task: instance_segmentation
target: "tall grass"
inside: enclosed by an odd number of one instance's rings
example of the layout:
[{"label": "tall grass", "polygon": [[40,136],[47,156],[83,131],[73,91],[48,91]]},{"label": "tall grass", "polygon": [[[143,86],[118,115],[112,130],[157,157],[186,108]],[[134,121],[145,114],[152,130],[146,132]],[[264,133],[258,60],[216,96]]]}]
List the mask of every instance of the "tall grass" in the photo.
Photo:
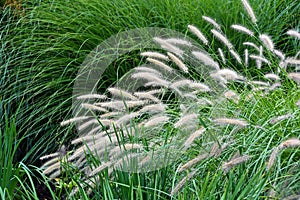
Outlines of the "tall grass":
[{"label": "tall grass", "polygon": [[5,117],[5,127],[1,127],[0,132],[0,147],[1,145],[0,158],[1,162],[0,163],[0,188],[3,193],[2,195],[5,196],[12,196],[17,186],[18,181],[17,181],[16,177],[21,177],[22,173],[15,163],[14,160],[15,155],[20,141],[17,140],[17,133],[15,124],[14,120],[9,121],[9,117]]},{"label": "tall grass", "polygon": [[[226,27],[233,23],[247,23],[248,19],[244,16],[240,17],[241,6],[238,0],[227,2],[220,1],[216,7],[214,1],[194,1],[190,2],[182,1],[154,1],[148,2],[141,0],[133,2],[129,1],[76,1],[70,3],[66,1],[34,1],[24,2],[25,16],[12,22],[8,22],[4,29],[5,38],[2,49],[5,60],[2,69],[9,73],[9,79],[5,80],[4,101],[13,109],[15,103],[24,97],[24,103],[21,109],[20,115],[16,122],[19,129],[27,138],[22,145],[24,151],[20,152],[20,159],[34,161],[39,155],[44,154],[47,149],[53,149],[59,146],[58,142],[70,137],[72,132],[58,127],[58,122],[63,120],[68,114],[71,102],[72,82],[82,61],[89,52],[102,41],[116,33],[128,29],[140,27],[164,27],[184,32],[187,24],[193,24],[199,27],[210,28],[198,16],[205,15],[215,18]],[[258,13],[263,13],[258,18],[268,17],[275,20],[260,20],[259,26],[266,32],[271,32],[279,35],[288,28],[300,26],[295,19],[299,16],[298,6],[295,1],[273,1],[272,5],[269,1],[263,3],[259,1],[251,3]],[[107,74],[103,87],[109,86],[116,78],[117,69],[111,67]],[[275,42],[280,40],[285,50],[292,51],[296,48],[286,44],[286,38],[274,38]],[[237,45],[242,43],[230,30],[227,34]],[[122,73],[123,67],[118,67]],[[49,145],[44,148],[43,143]]]},{"label": "tall grass", "polygon": [[[263,59],[258,58],[269,64],[261,69],[261,65],[256,62],[257,69],[255,72],[253,67],[247,68],[254,71],[249,74],[246,73],[246,77],[241,76],[233,70],[229,70],[228,66],[239,69],[236,65],[240,63],[247,66],[250,63],[244,61],[233,53],[233,46],[239,45],[230,43],[223,32],[213,29],[211,32],[214,36],[215,40],[211,41],[207,51],[212,51],[221,44],[230,50],[230,54],[228,52],[225,59],[226,63],[221,70],[214,61],[206,55],[194,51],[191,56],[195,56],[200,62],[208,63],[207,65],[215,66],[215,71],[209,72],[209,76],[222,83],[226,89],[232,89],[237,91],[240,89],[235,87],[235,83],[227,84],[231,80],[245,84],[242,88],[241,96],[235,95],[243,102],[222,100],[221,96],[209,98],[213,113],[205,119],[202,112],[198,111],[206,107],[200,106],[192,109],[192,113],[198,117],[202,118],[201,123],[206,129],[200,140],[195,137],[191,139],[189,137],[184,144],[184,148],[188,149],[195,139],[198,148],[193,148],[189,151],[191,158],[187,159],[188,154],[183,154],[184,165],[176,170],[180,173],[182,178],[176,185],[171,185],[167,183],[165,189],[169,188],[169,194],[166,193],[166,197],[174,197],[183,187],[186,192],[189,180],[198,180],[196,177],[211,171],[218,176],[211,187],[216,188],[216,183],[222,185],[214,195],[221,199],[234,199],[251,198],[255,199],[266,196],[274,197],[274,194],[281,197],[285,197],[294,193],[298,193],[299,185],[295,184],[299,178],[297,173],[292,180],[292,186],[287,193],[273,191],[269,189],[271,186],[281,188],[283,184],[281,181],[274,183],[274,173],[270,167],[279,163],[274,164],[272,155],[281,157],[276,150],[300,145],[300,139],[295,139],[289,140],[287,139],[298,135],[288,133],[297,130],[297,123],[290,124],[290,128],[287,134],[283,134],[277,138],[275,134],[269,134],[270,130],[280,123],[283,127],[287,127],[284,120],[295,122],[298,111],[295,102],[299,97],[299,92],[295,83],[287,79],[286,75],[298,82],[297,77],[292,77],[290,72],[296,67],[288,66],[288,72],[283,68],[279,68],[279,61],[273,56],[278,56],[273,46],[274,46],[269,36],[265,35],[264,30],[259,29],[255,23],[251,29],[256,27],[255,34],[259,36],[253,39],[256,43],[260,42],[265,44],[259,48],[264,49]],[[66,161],[79,168],[84,167],[80,172],[84,175],[82,180],[86,183],[87,187],[98,188],[102,183],[100,178],[96,178],[98,173],[108,168],[107,174],[117,177],[117,173],[111,170],[114,166],[115,161],[112,159],[121,152],[115,152],[113,156],[106,156],[102,149],[110,149],[110,144],[104,144],[103,140],[108,138],[112,141],[112,147],[118,138],[113,132],[117,133],[119,126],[118,117],[123,117],[126,113],[122,112],[121,116],[110,118],[116,125],[111,133],[111,124],[107,124],[109,130],[96,133],[87,133],[78,139],[72,141],[73,144],[78,144],[82,140],[83,145],[66,157]],[[174,80],[163,75],[163,70],[159,72],[159,61],[154,62],[151,54],[146,60],[152,63],[153,68],[148,69],[143,72],[133,72],[132,78],[147,80],[144,88],[148,88],[147,84],[158,86],[160,89],[173,90],[184,98],[184,94],[194,95],[189,89],[181,90],[180,86],[175,86],[179,81],[185,80],[188,86],[194,87],[195,83],[184,78],[182,79]],[[165,110],[160,113],[165,115],[153,115],[153,117],[145,119],[146,123],[139,123],[138,127],[158,126],[160,123],[164,123],[165,118],[171,119],[164,128],[167,130],[178,129],[185,120],[185,125],[194,125],[197,127],[198,123],[189,119],[182,120],[190,114],[188,108],[192,105],[197,105],[197,100],[202,100],[203,96],[199,95],[187,105],[182,102],[177,102],[184,105],[174,105],[181,108],[181,118],[176,122],[171,115],[177,112],[173,104],[169,110]],[[252,104],[260,104],[270,100],[266,100],[274,94],[278,97],[283,95],[277,92],[282,90],[286,93],[293,91],[288,96],[293,100],[290,102],[282,101],[287,104],[282,108],[274,106],[269,107],[277,112],[268,111],[268,115],[259,116],[262,110],[267,110],[264,104],[256,110],[256,107]],[[119,99],[115,97],[117,88],[109,88],[108,90],[113,96],[112,101],[106,101],[100,98],[100,103],[98,102],[93,105],[82,105],[85,109],[96,110],[103,109],[114,110],[118,110],[118,106],[109,107]],[[273,84],[272,81],[265,82],[259,81],[265,73],[265,71],[278,74],[279,82],[283,87],[278,90],[271,89],[268,84]],[[165,49],[173,53],[167,52],[168,57],[183,73],[187,73],[189,70],[182,61],[174,55],[183,56],[180,51]],[[46,169],[43,173],[50,174],[52,178],[59,176],[63,171],[54,159],[45,165]],[[84,152],[99,158],[100,162],[94,167],[87,163],[88,159],[80,159]],[[124,90],[129,89],[127,84],[122,92],[127,103],[132,102],[136,99],[141,100],[139,95],[135,94],[133,95]],[[132,107],[138,108],[131,114],[142,112],[139,108],[146,106],[152,99],[141,104],[130,107],[126,107],[130,112]],[[168,102],[158,91],[158,102],[169,107]],[[129,190],[123,191],[120,195],[127,193],[133,194],[146,193],[139,190],[133,192],[130,185]],[[188,193],[184,193],[184,198],[195,198],[195,193],[200,192],[198,190]],[[82,184],[78,184],[74,191],[80,192],[84,191]],[[163,46],[168,47],[162,39],[155,38],[155,41]],[[283,174],[290,173],[294,176],[293,172],[281,170],[277,170],[275,173]],[[167,142],[169,132],[159,132]],[[99,115],[100,121],[108,119],[103,116],[110,111],[103,110],[105,114]],[[289,62],[279,55],[280,62]],[[126,122],[120,125],[127,127],[132,125]],[[234,57],[237,62],[232,59],[227,59],[229,54]],[[251,118],[246,114],[249,108],[251,111]],[[82,125],[82,126],[91,122],[88,118]],[[295,161],[293,159],[287,166],[294,165]],[[292,150],[293,154],[291,156],[297,155],[297,150]],[[198,86],[202,83],[202,88],[207,87],[201,82],[197,82]],[[200,187],[205,187],[202,182],[198,182]],[[218,124],[226,126],[222,128],[218,128]],[[114,198],[113,194],[109,193],[109,198]],[[295,48],[292,52],[296,53],[299,48]],[[251,73],[256,74],[259,76],[251,77]],[[217,53],[211,53],[214,59]],[[265,161],[269,163],[267,167],[264,165]],[[265,88],[255,86],[257,85],[266,86]],[[246,106],[250,101],[251,108]],[[100,190],[103,192],[109,192],[110,190]],[[278,99],[274,98],[277,103],[281,101]],[[156,117],[160,120],[150,120]],[[290,144],[291,140],[295,142],[293,145]],[[219,29],[219,25],[215,25],[216,29]],[[210,89],[206,89],[202,92],[210,91]],[[232,125],[236,125],[235,129],[232,129]],[[249,59],[247,54],[244,60]],[[224,173],[218,173],[221,169]],[[250,65],[255,66],[253,61]],[[189,27],[192,31],[197,34],[194,30]],[[193,135],[198,134],[197,130]],[[206,147],[211,145],[211,149]],[[183,176],[181,172],[186,172]],[[118,93],[117,96],[123,96]],[[257,58],[253,56],[249,58]],[[66,120],[63,124],[67,124]],[[204,195],[200,193],[199,196]],[[214,144],[208,144],[214,142]]]},{"label": "tall grass", "polygon": [[[7,109],[6,115],[1,107],[2,127],[6,127],[5,116],[10,116],[18,109],[18,102],[23,101],[15,121],[16,130],[18,130],[18,140],[14,137],[6,141],[20,142],[20,138],[24,138],[15,156],[17,160],[38,165],[38,157],[56,149],[62,143],[66,143],[77,135],[73,128],[61,128],[58,123],[72,116],[70,110],[73,81],[84,58],[93,48],[110,36],[121,31],[139,27],[165,27],[185,33],[188,24],[193,24],[208,34],[211,26],[201,20],[201,15],[211,16],[224,26],[225,33],[234,44],[237,50],[241,50],[245,39],[228,27],[234,23],[250,26],[259,32],[270,34],[277,47],[286,52],[288,56],[295,55],[299,45],[299,41],[288,39],[284,33],[291,28],[299,30],[300,5],[294,0],[261,1],[253,0],[251,4],[257,15],[258,23],[256,27],[252,25],[245,12],[241,13],[242,7],[239,0],[229,1],[161,1],[99,1],[95,0],[83,1],[70,1],[49,0],[43,1],[34,0],[23,3],[25,14],[12,18],[8,9],[2,10],[0,35],[1,39],[0,57],[1,91],[0,101]],[[273,148],[289,137],[298,137],[299,125],[297,118],[272,125],[265,123],[273,117],[290,112],[297,116],[299,110],[294,103],[299,99],[298,88],[286,81],[283,89],[277,90],[268,97],[259,97],[253,102],[245,101],[239,104],[226,104],[228,111],[233,113],[239,110],[247,121],[267,126],[266,130],[256,129],[247,129],[235,135],[236,144],[231,148],[225,150],[221,157],[206,159],[196,165],[197,175],[186,183],[177,196],[171,197],[170,192],[182,178],[188,176],[188,172],[181,174],[175,173],[178,165],[171,166],[170,168],[148,174],[133,174],[115,171],[111,180],[106,172],[99,175],[102,181],[98,188],[91,188],[96,198],[111,199],[115,198],[128,199],[214,199],[214,197],[225,199],[266,198],[271,190],[275,191],[275,199],[299,193],[299,175],[297,162],[299,150],[284,150],[276,162],[275,168],[268,172],[262,170]],[[139,57],[135,55],[122,58],[109,68],[102,90],[115,82],[118,77],[130,68],[139,64]],[[70,168],[59,181],[58,196],[66,197],[74,188],[82,183],[82,174]],[[220,172],[221,162],[228,161],[236,151],[253,155],[250,162],[238,166],[227,174]],[[199,154],[200,142],[188,152],[179,163],[185,163]],[[34,189],[22,195],[33,198],[37,196]],[[8,170],[6,177],[13,176],[16,168],[2,168]],[[84,199],[90,198],[81,187],[79,194]],[[5,183],[3,187],[15,188],[16,182]],[[4,197],[9,190],[1,188],[0,194]],[[258,73],[253,68],[249,73],[251,76]],[[225,127],[224,132],[231,131],[230,127]],[[285,102],[286,92],[290,98]],[[13,126],[5,131],[13,131]],[[212,48],[210,53],[217,51]],[[48,183],[45,177],[44,183]]]},{"label": "tall grass", "polygon": [[[1,101],[1,107],[4,111],[1,116],[4,118],[4,127],[0,127],[0,145],[1,149],[0,154],[0,199],[6,200],[7,199],[39,199],[39,195],[37,193],[35,188],[35,184],[33,180],[37,180],[37,178],[27,166],[23,163],[19,163],[16,159],[19,146],[22,141],[23,137],[18,135],[19,133],[16,126],[15,122],[18,114],[18,110],[13,116],[9,116],[6,111],[5,104],[4,106]],[[46,180],[45,176],[40,172],[40,176]],[[47,186],[52,192],[50,185],[44,182]]]}]

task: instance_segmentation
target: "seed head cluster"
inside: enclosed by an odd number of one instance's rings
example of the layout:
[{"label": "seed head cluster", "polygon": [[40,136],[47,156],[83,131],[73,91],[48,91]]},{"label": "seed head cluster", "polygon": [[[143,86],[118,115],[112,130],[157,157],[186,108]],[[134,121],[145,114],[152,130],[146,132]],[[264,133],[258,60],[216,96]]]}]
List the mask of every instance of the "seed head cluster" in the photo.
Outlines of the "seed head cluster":
[{"label": "seed head cluster", "polygon": [[[242,98],[237,91],[231,90],[230,85],[238,83],[252,89],[247,97],[250,101],[257,94],[264,96],[273,90],[280,87],[283,74],[296,84],[300,84],[300,74],[297,70],[300,65],[298,55],[286,57],[284,53],[277,48],[270,35],[257,33],[249,28],[242,25],[234,24],[230,28],[252,39],[243,43],[244,51],[239,54],[230,40],[224,33],[220,24],[210,17],[202,16],[203,20],[212,26],[210,35],[206,35],[193,25],[188,25],[188,30],[203,44],[203,49],[195,50],[193,42],[186,39],[153,37],[153,42],[158,43],[165,53],[150,51],[142,52],[140,55],[146,58],[146,63],[132,70],[127,76],[132,80],[132,84],[143,83],[142,88],[135,91],[130,91],[125,87],[117,86],[108,88],[104,94],[87,94],[76,97],[81,101],[81,109],[85,110],[85,115],[63,121],[60,125],[65,126],[76,123],[80,132],[84,133],[70,143],[77,147],[74,151],[61,153],[59,152],[44,156],[40,159],[51,159],[43,164],[44,172],[52,178],[60,176],[63,171],[61,164],[68,163],[79,169],[89,177],[93,177],[105,170],[113,174],[113,169],[134,164],[145,171],[150,170],[149,166],[156,158],[151,155],[151,151],[158,151],[163,148],[169,148],[169,150],[183,155],[197,143],[199,149],[199,154],[180,166],[177,172],[185,172],[189,173],[171,190],[171,195],[176,194],[190,178],[197,175],[197,170],[193,168],[199,163],[212,158],[220,157],[227,147],[234,144],[233,135],[225,136],[221,134],[212,139],[209,127],[203,126],[203,118],[207,118],[211,127],[218,127],[219,132],[226,127],[238,130],[262,127],[240,116],[227,116],[225,112],[219,116],[207,116],[199,110],[213,108],[225,101],[231,101],[238,105]],[[286,140],[272,150],[266,167],[268,171],[272,168],[280,152],[287,148],[300,147],[300,141],[296,137]],[[264,80],[254,80],[225,65],[230,62],[242,67],[254,67],[264,73]],[[221,169],[226,173],[243,163],[252,161],[252,155],[247,153],[241,156],[235,156],[222,164]],[[197,67],[185,61],[187,57],[196,60],[197,64],[205,67],[207,76],[198,81],[191,78],[191,71]],[[268,121],[270,125],[275,126],[286,120],[293,120],[296,116],[291,113],[274,116]],[[242,3],[254,26],[257,26],[257,19],[248,1],[242,0]],[[208,38],[215,38],[220,44],[215,54],[209,54],[205,49],[212,49],[211,44]],[[95,167],[90,166],[87,155],[95,157],[102,163]],[[270,59],[270,54],[278,60],[276,67],[266,73],[262,69],[266,67],[270,70],[273,65]],[[295,30],[290,30],[285,33],[292,38],[300,39],[300,33]],[[172,138],[165,139],[166,131],[172,131]],[[192,49],[188,55],[181,47]],[[87,179],[86,182],[92,186],[96,184]],[[257,44],[253,43],[253,38],[257,38]],[[296,102],[296,106],[300,106],[300,100]],[[75,188],[73,193],[79,190]]]}]

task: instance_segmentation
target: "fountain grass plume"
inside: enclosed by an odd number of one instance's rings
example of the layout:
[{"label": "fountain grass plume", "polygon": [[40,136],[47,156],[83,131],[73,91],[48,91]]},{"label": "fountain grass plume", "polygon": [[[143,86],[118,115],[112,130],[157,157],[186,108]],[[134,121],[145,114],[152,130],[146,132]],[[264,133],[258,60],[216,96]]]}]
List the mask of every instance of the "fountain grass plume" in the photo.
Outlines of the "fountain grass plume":
[{"label": "fountain grass plume", "polygon": [[[78,116],[62,122],[61,125],[76,123],[80,130],[90,129],[95,130],[74,140],[71,143],[78,145],[74,151],[63,158],[52,159],[44,164],[44,173],[53,177],[57,177],[62,173],[61,166],[62,162],[75,164],[84,173],[89,177],[93,177],[107,169],[113,174],[113,168],[122,166],[121,156],[125,151],[133,160],[138,158],[136,150],[148,151],[154,149],[173,145],[172,138],[166,138],[162,127],[170,131],[175,139],[180,139],[182,146],[177,146],[182,156],[191,149],[196,141],[201,149],[198,154],[181,165],[178,172],[192,171],[189,175],[181,180],[171,191],[171,195],[175,195],[189,179],[197,175],[198,171],[192,168],[201,161],[221,157],[228,147],[234,146],[233,142],[224,142],[224,138],[230,141],[234,135],[238,135],[242,130],[264,128],[269,124],[253,124],[249,119],[238,116],[232,116],[228,110],[221,110],[221,116],[212,115],[213,109],[227,107],[232,101],[237,105],[244,100],[256,102],[256,96],[268,96],[270,91],[279,87],[288,79],[299,87],[300,77],[295,66],[300,65],[300,61],[297,55],[286,58],[284,53],[280,51],[271,39],[270,35],[259,33],[244,26],[235,24],[231,26],[233,30],[244,33],[243,37],[250,37],[243,42],[244,51],[240,53],[235,49],[234,44],[225,34],[218,23],[211,18],[204,16],[203,20],[213,25],[212,35],[206,35],[193,25],[189,25],[188,29],[204,44],[201,50],[193,50],[193,44],[181,38],[153,38],[153,42],[159,44],[165,53],[150,51],[143,52],[139,54],[146,58],[148,66],[138,66],[130,76],[134,80],[141,80],[145,82],[142,90],[131,92],[119,87],[109,87],[106,92],[115,98],[109,99],[103,94],[92,94],[82,95],[77,99],[91,99],[102,100],[101,102],[80,104],[83,109],[97,111],[96,118],[92,116]],[[288,139],[273,149],[267,165],[268,170],[273,166],[279,151],[286,148],[299,146],[299,139]],[[221,168],[226,174],[234,167],[253,158],[250,152],[243,156],[235,157],[224,163]],[[192,49],[187,56],[196,60],[197,65],[204,66],[208,73],[207,77],[202,77],[198,79],[191,78],[197,67],[187,62],[185,51],[181,47]],[[256,77],[252,77],[228,66],[235,65],[250,68],[256,68],[264,81]],[[287,114],[276,116],[269,121],[272,126],[287,119],[294,119],[294,115]],[[256,27],[257,20],[248,1],[242,0],[242,4]],[[232,85],[240,84],[249,90],[248,98],[243,98]],[[91,155],[99,159],[101,164],[94,167],[88,166],[88,160],[83,155]],[[150,155],[142,156],[137,165],[142,167],[151,162]],[[213,43],[207,38],[214,38],[218,40],[217,52],[211,53]],[[299,32],[290,29],[286,34],[297,39]],[[54,153],[43,157],[43,159],[57,156],[61,154]],[[136,133],[141,133],[140,137],[135,138],[136,142],[130,141]],[[224,134],[219,133],[226,129],[233,132]],[[179,70],[174,69],[170,63],[174,62]],[[255,39],[254,35],[258,35],[259,41],[256,39],[257,44],[253,42]],[[206,109],[211,115],[200,112]],[[95,127],[100,125],[105,127],[97,129]],[[168,78],[167,73],[174,76]],[[208,134],[214,131],[218,134]]]}]

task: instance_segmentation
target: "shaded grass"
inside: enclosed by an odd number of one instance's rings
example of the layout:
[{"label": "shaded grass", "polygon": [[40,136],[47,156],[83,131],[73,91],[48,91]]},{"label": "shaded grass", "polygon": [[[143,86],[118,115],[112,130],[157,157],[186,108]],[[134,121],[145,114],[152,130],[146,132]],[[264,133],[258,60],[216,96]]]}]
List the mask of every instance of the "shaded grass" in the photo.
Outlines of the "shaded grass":
[{"label": "shaded grass", "polygon": [[0,131],[0,145],[1,149],[0,154],[0,188],[3,194],[1,195],[6,196],[12,196],[17,186],[18,181],[17,181],[16,177],[21,177],[23,173],[20,170],[14,162],[14,158],[20,141],[17,140],[17,132],[15,124],[15,119],[10,120],[6,115],[5,117],[5,127],[1,128]]}]

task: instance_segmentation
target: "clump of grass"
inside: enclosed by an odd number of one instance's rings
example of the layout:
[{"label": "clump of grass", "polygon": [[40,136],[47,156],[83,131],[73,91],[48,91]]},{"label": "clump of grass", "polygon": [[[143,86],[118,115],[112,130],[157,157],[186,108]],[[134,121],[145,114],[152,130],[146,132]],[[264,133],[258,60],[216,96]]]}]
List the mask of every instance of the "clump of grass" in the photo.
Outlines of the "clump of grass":
[{"label": "clump of grass", "polygon": [[[91,1],[87,2],[77,1],[73,3],[55,0],[55,1],[29,1],[23,2],[26,16],[18,15],[14,18],[7,14],[9,8],[1,9],[1,22],[0,35],[2,44],[0,49],[1,81],[1,101],[6,107],[8,113],[15,113],[17,103],[24,99],[24,103],[16,120],[16,124],[19,135],[26,136],[17,153],[17,159],[32,163],[42,154],[48,153],[61,144],[64,139],[76,135],[67,127],[60,128],[59,123],[68,117],[69,110],[71,103],[71,91],[73,79],[81,62],[88,52],[94,48],[98,43],[119,31],[142,26],[155,26],[171,28],[185,32],[187,24],[193,24],[201,29],[209,41],[213,41],[207,31],[214,25],[207,25],[204,20],[199,20],[199,13],[207,16],[211,16],[215,21],[228,28],[223,30],[238,52],[242,53],[245,37],[230,29],[231,24],[242,24],[249,29],[253,28],[248,17],[240,11],[241,4],[236,1],[227,2],[221,1],[215,6],[216,1],[175,1],[173,5],[163,1],[155,1],[119,2],[114,4],[109,1]],[[282,88],[278,88],[279,82],[274,82],[269,90],[271,96],[267,95],[262,99],[257,95],[250,94],[248,99],[252,102],[248,104],[243,95],[235,91],[239,96],[239,105],[245,105],[234,110],[241,110],[239,117],[253,124],[266,125],[262,119],[269,122],[270,118],[291,113],[295,114],[296,118],[280,121],[269,128],[255,127],[247,135],[255,135],[257,139],[250,138],[248,143],[241,140],[241,146],[249,146],[253,149],[257,148],[257,152],[263,152],[261,162],[271,154],[272,147],[278,146],[285,136],[297,137],[297,109],[292,106],[300,97],[288,91],[293,89],[297,91],[293,82],[281,81]],[[277,1],[254,1],[249,1],[258,15],[257,26],[271,37],[276,47],[286,53],[289,58],[297,54],[299,43],[296,37],[288,37],[285,33],[291,35],[289,30],[299,30],[299,5],[295,0]],[[139,181],[131,182],[118,179],[113,182],[108,181],[108,176],[104,181],[103,188],[112,188],[106,198],[113,198],[111,194],[115,187],[128,192],[151,193],[160,194],[160,190],[169,191],[171,186],[167,184],[158,189],[157,183],[147,184],[152,175],[147,174],[143,185],[150,190],[139,188]],[[196,199],[195,191],[198,190],[197,198],[202,199],[202,195],[199,191],[206,187],[198,179],[212,180],[209,188],[222,188],[228,185],[226,192],[231,193],[230,184],[236,183],[234,179],[229,179],[234,183],[226,182],[218,183],[218,179],[227,179],[218,174],[209,174],[203,177],[199,175],[185,185],[192,186],[193,191],[187,187],[183,190],[193,194]],[[297,155],[297,150],[290,152],[286,150],[276,164],[275,169],[292,166]],[[278,174],[272,177],[274,188],[278,193],[281,189],[281,176],[290,171],[281,170]],[[112,68],[104,79],[103,89],[109,87],[115,80],[116,69]],[[274,138],[270,138],[270,145],[259,147],[248,145],[252,142],[260,144],[269,144],[267,139],[262,141],[261,130],[267,130],[270,135],[275,134]],[[183,156],[182,163],[186,163],[190,159],[197,157],[199,152],[195,152],[199,144],[197,139],[193,144],[196,148],[190,148],[191,156]],[[228,58],[228,53],[223,48],[209,49],[210,53],[222,52]],[[247,77],[255,76],[262,71],[250,69]],[[237,130],[232,125],[223,127],[225,132]],[[147,96],[157,103],[157,97],[153,98],[152,93],[145,92]],[[203,164],[216,166],[218,165],[206,159]],[[82,178],[77,173],[74,179],[79,183]],[[234,108],[231,104],[226,104],[227,111]],[[291,96],[291,101],[281,101],[287,96]],[[2,116],[1,126],[5,128],[3,111]],[[263,61],[261,57],[252,56],[254,60]],[[127,69],[131,67],[131,62],[128,68],[118,65],[118,69]],[[206,99],[198,103],[206,104],[210,102]],[[116,114],[112,112],[102,116],[106,117]],[[186,193],[177,196],[187,199]],[[219,194],[222,189],[216,190],[209,190]],[[290,163],[284,163],[287,157],[291,159]],[[283,57],[278,50],[273,53]],[[225,59],[231,67],[242,67],[233,65]],[[280,90],[287,91],[288,95],[282,94]],[[252,54],[251,47],[245,53]],[[174,175],[175,169],[166,176]],[[287,60],[290,64],[294,62],[292,58]],[[130,194],[120,199],[129,199]],[[213,168],[202,168],[202,172]],[[96,125],[94,131],[102,127]],[[186,106],[181,106],[182,110],[186,110]],[[297,173],[293,181],[297,181]],[[258,43],[253,37],[252,42]],[[165,177],[160,174],[156,177]],[[269,59],[272,64],[274,59]],[[227,157],[221,160],[231,159]],[[148,188],[154,188],[155,192]],[[246,189],[247,193],[252,190]],[[131,184],[135,185],[129,189]],[[200,110],[205,111],[206,107]],[[246,112],[247,117],[243,116]],[[226,154],[231,152],[222,152]]]},{"label": "clump of grass", "polygon": [[[68,2],[59,0],[51,1],[36,1],[17,1],[7,1],[25,10],[24,15],[17,15],[15,21],[8,18],[9,23],[4,22],[7,17],[5,13],[1,16],[1,32],[3,44],[1,48],[2,61],[1,69],[10,75],[3,77],[3,99],[11,109],[11,114],[15,108],[14,105],[24,97],[24,103],[17,121],[19,129],[26,137],[18,154],[21,160],[31,163],[35,162],[37,157],[62,145],[58,141],[68,140],[72,139],[72,130],[61,128],[58,123],[72,114],[68,112],[71,105],[72,82],[80,65],[88,53],[99,43],[114,34],[123,30],[140,27],[164,27],[178,30],[184,32],[187,24],[192,24],[198,27],[208,29],[207,24],[202,20],[198,20],[199,12],[206,16],[210,16],[227,27],[234,21],[238,24],[247,24],[249,19],[244,16],[240,17],[239,11],[241,6],[237,0],[230,2],[219,1],[217,9],[214,1],[177,1],[172,4],[158,0],[150,2],[143,0],[132,2],[126,2],[122,1],[115,3],[108,1],[101,2],[94,0],[88,2],[76,1],[72,4]],[[270,2],[262,2],[256,0],[253,4],[262,7],[255,6],[253,10],[268,10],[268,15],[258,17],[258,26],[264,28],[265,32],[273,32],[276,36],[290,29],[298,26],[293,18],[297,19],[299,7],[294,0]],[[111,67],[103,79],[102,88],[107,88],[114,82],[117,77],[127,71],[133,64],[116,68]],[[293,55],[297,42],[288,43],[286,38],[282,38],[279,47]],[[229,31],[230,38],[237,43],[237,49],[241,44],[241,40]],[[45,148],[43,144],[47,139],[49,145]],[[277,37],[273,37],[275,43],[281,40]],[[264,18],[268,17],[267,20],[259,20],[260,17]],[[131,61],[139,61],[130,57]],[[6,6],[5,11],[11,9]],[[2,8],[5,2],[0,3]],[[275,25],[279,29],[274,29]]]},{"label": "clump of grass", "polygon": [[[263,121],[235,112],[238,107],[245,107],[245,101],[257,103],[272,95],[273,90],[277,91],[281,84],[294,88],[298,87],[298,76],[297,67],[299,60],[296,55],[288,56],[280,51],[269,35],[238,25],[231,26],[232,28],[249,36],[252,41],[255,36],[257,44],[246,40],[242,42],[246,47],[244,57],[238,54],[233,44],[221,29],[220,25],[210,18],[204,16],[204,20],[213,25],[216,29],[211,29],[212,36],[224,46],[219,47],[217,53],[206,53],[213,49],[212,44],[202,32],[192,25],[188,27],[207,47],[207,51],[193,51],[187,55],[180,47],[180,44],[192,49],[193,44],[189,41],[176,38],[154,38],[154,41],[167,51],[166,55],[153,52],[142,53],[147,59],[150,65],[138,67],[125,75],[130,77],[133,83],[138,80],[143,80],[146,91],[141,91],[149,94],[153,92],[150,96],[142,96],[127,91],[123,88],[111,87],[107,90],[108,99],[99,99],[88,106],[82,103],[84,109],[89,111],[93,114],[79,122],[81,129],[90,129],[85,134],[72,142],[73,144],[82,143],[82,145],[64,159],[54,159],[45,164],[46,169],[43,173],[50,174],[54,178],[62,173],[61,162],[71,163],[80,169],[89,178],[107,169],[110,176],[114,167],[126,166],[135,160],[134,165],[140,167],[146,163],[151,164],[146,153],[151,149],[157,152],[157,148],[175,145],[172,141],[182,141],[182,143],[175,143],[176,148],[182,144],[184,149],[176,152],[184,155],[189,146],[198,141],[198,145],[201,149],[196,157],[182,165],[178,171],[192,171],[188,176],[183,178],[172,190],[170,196],[174,195],[186,184],[187,180],[197,175],[201,172],[191,167],[204,160],[218,164],[218,160],[229,156],[226,150],[228,146],[232,149],[245,137],[246,130],[254,135],[261,130],[266,131],[271,130],[266,123],[270,117]],[[250,194],[258,196],[265,191],[267,179],[259,181],[257,177],[261,176],[263,171],[261,167],[265,161],[266,150],[251,145],[248,147],[240,146],[238,153],[247,152],[240,157],[233,157],[221,167],[228,175],[228,185],[236,181],[238,185],[242,186],[244,181],[248,181],[253,184],[259,182],[259,186],[253,189],[248,187],[239,194],[241,188],[225,188],[223,196],[228,198],[245,197]],[[196,66],[192,66],[184,61],[186,57],[193,58],[208,68],[208,77],[204,77],[204,81],[187,79],[184,74],[189,74],[190,70],[197,70]],[[248,162],[247,170],[259,170],[252,176],[241,172],[241,180],[235,180],[231,171],[235,168],[243,168],[244,164],[240,167],[235,166],[245,162],[254,156],[260,164]],[[224,63],[242,68],[255,66],[260,74],[256,77],[250,77],[235,70],[227,68]],[[242,2],[253,23],[253,27],[257,27],[258,22],[248,2],[243,0]],[[265,148],[272,146],[268,139],[275,140],[267,132],[257,138]],[[276,114],[276,118],[271,119],[269,124],[274,125],[285,119],[293,119],[290,114],[282,115]],[[101,164],[94,167],[89,165],[85,153],[99,159]],[[211,112],[205,124],[198,111],[208,107]],[[143,112],[147,106],[155,107],[158,102],[161,106],[158,113]],[[208,129],[205,133],[196,134],[202,141],[190,134],[199,129],[200,123]],[[176,132],[171,137],[166,133],[161,133],[157,128],[168,127]],[[168,93],[174,94],[179,98],[169,102],[165,100]],[[268,166],[272,165],[277,153],[276,148],[271,156]],[[290,30],[286,33],[293,36],[299,33],[294,30]],[[87,184],[95,188],[97,184],[87,179]],[[174,114],[174,106],[179,108],[179,115]],[[228,95],[237,97],[231,102]],[[239,86],[246,90],[239,94]],[[286,141],[295,141],[298,146],[298,139]],[[77,121],[81,117],[76,117],[73,121]],[[249,51],[257,53],[248,55]],[[281,139],[287,137],[281,134]],[[147,145],[141,145],[145,140]],[[141,118],[144,113],[149,114]],[[185,137],[180,134],[187,133]],[[73,193],[79,191],[78,187]],[[172,69],[173,65],[178,70]],[[211,92],[216,91],[216,96]],[[225,91],[231,91],[230,95]],[[130,159],[124,159],[124,155]],[[209,84],[213,83],[214,88]],[[175,147],[170,149],[175,151]],[[299,95],[296,91],[295,96]]]},{"label": "clump of grass", "polygon": [[[9,116],[5,111],[3,116],[5,120],[5,127],[0,127],[0,144],[1,148],[0,155],[0,198],[4,200],[5,199],[20,199],[24,198],[29,199],[40,199],[40,194],[37,193],[36,188],[36,182],[33,180],[39,180],[32,172],[24,163],[16,161],[16,157],[17,151],[21,142],[23,138],[18,137],[18,131],[16,127],[16,121],[17,113],[13,116]],[[55,199],[53,190],[49,184],[45,182],[47,188],[52,194],[53,199]],[[40,176],[46,180],[46,176],[39,172]]]},{"label": "clump of grass", "polygon": [[10,197],[10,198],[13,197],[14,191],[16,190],[18,181],[17,178],[22,177],[23,173],[14,161],[14,158],[20,141],[17,140],[17,132],[15,124],[15,119],[10,120],[6,115],[5,120],[5,127],[1,127],[0,130],[0,144],[1,148],[0,157],[1,160],[0,165],[0,186],[2,193],[2,195]]}]

